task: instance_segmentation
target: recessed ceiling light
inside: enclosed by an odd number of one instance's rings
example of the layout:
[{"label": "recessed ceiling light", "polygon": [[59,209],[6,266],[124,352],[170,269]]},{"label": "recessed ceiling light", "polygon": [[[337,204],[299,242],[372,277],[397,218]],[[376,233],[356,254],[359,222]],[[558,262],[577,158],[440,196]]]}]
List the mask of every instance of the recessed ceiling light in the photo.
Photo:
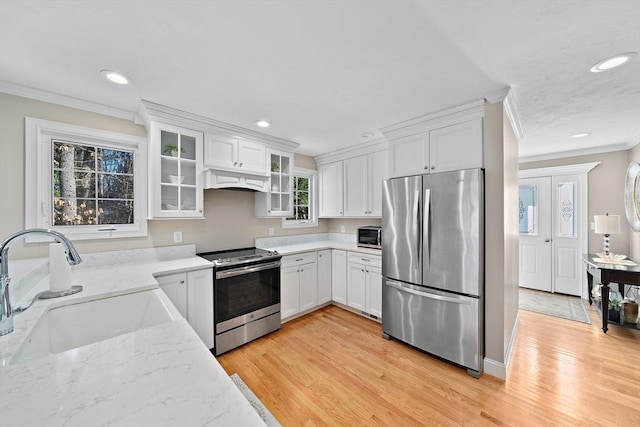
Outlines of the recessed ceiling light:
[{"label": "recessed ceiling light", "polygon": [[370,132],[365,132],[361,134],[361,137],[366,139],[370,138],[374,136],[374,134]]},{"label": "recessed ceiling light", "polygon": [[615,68],[624,64],[630,60],[634,56],[638,54],[634,52],[627,52],[610,57],[599,62],[590,68],[590,72],[601,72],[609,70]]},{"label": "recessed ceiling light", "polygon": [[586,132],[588,133],[580,133],[572,135],[571,134],[571,138],[581,138],[589,136],[592,133]]},{"label": "recessed ceiling light", "polygon": [[270,126],[270,122],[266,120],[259,120],[255,122],[256,125],[263,128],[266,128]]},{"label": "recessed ceiling light", "polygon": [[103,70],[99,73],[104,77],[110,81],[117,84],[124,85],[131,83],[131,80],[122,74],[111,70]]}]

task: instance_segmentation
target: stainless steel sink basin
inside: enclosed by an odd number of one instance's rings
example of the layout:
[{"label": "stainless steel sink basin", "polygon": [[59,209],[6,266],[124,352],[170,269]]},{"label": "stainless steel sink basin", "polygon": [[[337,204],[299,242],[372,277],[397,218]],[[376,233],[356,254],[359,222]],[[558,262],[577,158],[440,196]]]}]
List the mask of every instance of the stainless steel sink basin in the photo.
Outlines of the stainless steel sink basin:
[{"label": "stainless steel sink basin", "polygon": [[74,349],[135,331],[175,320],[182,317],[163,292],[159,289],[150,290],[94,300],[55,308],[46,311],[37,322],[28,336],[11,359],[10,363],[15,364],[44,357],[52,353],[59,353]]}]

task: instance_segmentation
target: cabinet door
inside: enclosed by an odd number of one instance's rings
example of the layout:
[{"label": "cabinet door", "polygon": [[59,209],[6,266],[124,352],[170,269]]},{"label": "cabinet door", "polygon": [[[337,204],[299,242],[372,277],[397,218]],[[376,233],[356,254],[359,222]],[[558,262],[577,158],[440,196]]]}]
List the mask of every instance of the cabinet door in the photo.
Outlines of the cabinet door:
[{"label": "cabinet door", "polygon": [[348,305],[358,310],[365,311],[366,305],[366,280],[365,265],[349,263],[348,268],[347,295]]},{"label": "cabinet door", "polygon": [[426,132],[418,134],[402,137],[390,141],[390,146],[389,150],[390,158],[390,173],[391,177],[398,177],[428,173],[429,157],[429,134]]},{"label": "cabinet door", "polygon": [[284,319],[296,314],[300,311],[299,304],[300,298],[300,294],[298,266],[281,267],[281,318]]},{"label": "cabinet door", "polygon": [[347,252],[343,250],[332,250],[332,300],[347,305]]},{"label": "cabinet door", "polygon": [[368,178],[367,167],[367,156],[365,155],[343,160],[344,186],[344,217],[361,217],[368,216],[369,211],[368,206],[368,199],[367,182]]},{"label": "cabinet door", "polygon": [[241,139],[238,143],[237,167],[239,168],[239,172],[249,173],[266,174],[266,147],[262,144]]},{"label": "cabinet door", "polygon": [[152,122],[150,128],[150,142],[149,165],[150,172],[148,214],[149,218],[191,218],[203,216],[203,160],[202,156],[203,144],[203,133],[156,122]]},{"label": "cabinet door", "polygon": [[204,155],[204,163],[206,166],[224,170],[236,170],[237,161],[238,139],[229,136],[210,133],[205,134]]},{"label": "cabinet door", "polygon": [[368,155],[368,210],[368,216],[377,217],[382,217],[382,181],[388,178],[388,171],[389,167],[388,156],[388,151],[379,151],[381,152],[373,153]]},{"label": "cabinet door", "polygon": [[438,172],[474,168],[478,168],[483,166],[483,151],[482,118],[473,120],[442,128],[429,131],[431,172]]},{"label": "cabinet door", "polygon": [[187,275],[185,273],[172,275],[162,276],[156,278],[159,284],[161,290],[165,293],[184,318],[188,320],[188,306]]},{"label": "cabinet door", "polygon": [[293,153],[268,149],[267,154],[269,173],[269,188],[268,192],[257,192],[255,195],[255,213],[256,217],[283,216],[287,217],[293,215]]},{"label": "cabinet door", "polygon": [[380,318],[382,317],[382,279],[381,268],[373,267],[367,267],[366,272],[366,307],[365,311]]},{"label": "cabinet door", "polygon": [[343,216],[343,166],[342,161],[328,164],[318,167],[319,183],[319,217],[339,217]]},{"label": "cabinet door", "polygon": [[308,310],[317,306],[318,297],[317,274],[317,263],[311,263],[309,264],[304,264],[299,266],[300,306],[300,311]]},{"label": "cabinet door", "polygon": [[214,328],[213,283],[213,270],[210,269],[187,272],[188,306],[188,322],[209,349],[214,348]]},{"label": "cabinet door", "polygon": [[317,261],[318,267],[318,304],[323,304],[331,301],[332,283],[332,267],[331,250],[318,251]]}]

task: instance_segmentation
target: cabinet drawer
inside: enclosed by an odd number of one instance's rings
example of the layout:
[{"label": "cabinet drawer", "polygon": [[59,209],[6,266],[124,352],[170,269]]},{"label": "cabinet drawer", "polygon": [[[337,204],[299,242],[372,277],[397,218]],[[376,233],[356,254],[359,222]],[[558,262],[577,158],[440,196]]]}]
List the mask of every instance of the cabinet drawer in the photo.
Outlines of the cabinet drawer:
[{"label": "cabinet drawer", "polygon": [[294,265],[298,265],[315,262],[317,261],[317,255],[316,251],[311,251],[313,252],[309,252],[283,256],[281,261],[283,267],[288,266]]},{"label": "cabinet drawer", "polygon": [[360,253],[349,252],[348,261],[350,263],[355,263],[377,267],[381,267],[381,256],[375,255],[371,255]]}]

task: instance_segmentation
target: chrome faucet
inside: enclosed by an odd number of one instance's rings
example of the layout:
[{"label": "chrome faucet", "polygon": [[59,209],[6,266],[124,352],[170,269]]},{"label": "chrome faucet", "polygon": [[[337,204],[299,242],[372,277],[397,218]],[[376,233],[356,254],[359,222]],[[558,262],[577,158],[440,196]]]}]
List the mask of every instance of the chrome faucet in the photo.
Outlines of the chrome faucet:
[{"label": "chrome faucet", "polygon": [[48,229],[39,229],[35,228],[20,231],[13,234],[6,238],[0,245],[0,336],[8,334],[13,331],[13,315],[27,309],[38,296],[27,307],[23,308],[13,309],[11,305],[9,294],[9,288],[10,278],[8,274],[8,251],[18,237],[24,236],[30,234],[44,234],[53,237],[57,242],[62,243],[65,248],[68,263],[71,265],[76,265],[83,261],[79,254],[71,242],[62,234],[56,231]]}]

